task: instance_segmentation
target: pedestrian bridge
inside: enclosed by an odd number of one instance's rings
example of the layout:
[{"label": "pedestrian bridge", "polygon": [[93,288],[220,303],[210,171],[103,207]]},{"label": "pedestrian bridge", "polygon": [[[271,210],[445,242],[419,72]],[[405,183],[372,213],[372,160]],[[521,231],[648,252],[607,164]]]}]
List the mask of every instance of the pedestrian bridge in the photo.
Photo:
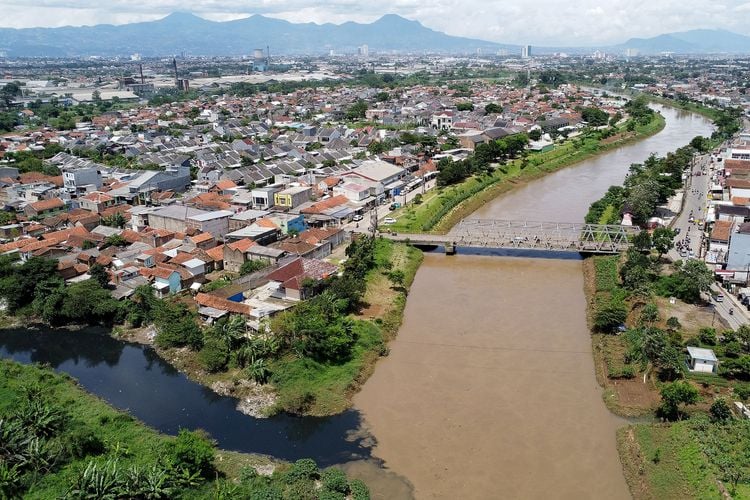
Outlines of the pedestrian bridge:
[{"label": "pedestrian bridge", "polygon": [[479,248],[536,250],[606,254],[621,253],[629,248],[631,238],[639,232],[639,228],[630,226],[593,224],[495,220],[481,219],[464,219],[447,235],[426,234],[380,233],[384,237],[395,241],[408,242],[414,245],[435,245],[444,246],[448,254],[456,253],[456,247]]}]

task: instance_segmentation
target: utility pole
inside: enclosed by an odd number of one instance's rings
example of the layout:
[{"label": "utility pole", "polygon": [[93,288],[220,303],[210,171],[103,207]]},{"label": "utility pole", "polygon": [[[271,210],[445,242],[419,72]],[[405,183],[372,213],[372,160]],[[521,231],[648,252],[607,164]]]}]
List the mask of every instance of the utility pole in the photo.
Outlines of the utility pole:
[{"label": "utility pole", "polygon": [[374,239],[377,233],[378,227],[378,217],[377,213],[378,207],[376,200],[376,205],[370,213],[371,217],[370,224],[371,235]]}]

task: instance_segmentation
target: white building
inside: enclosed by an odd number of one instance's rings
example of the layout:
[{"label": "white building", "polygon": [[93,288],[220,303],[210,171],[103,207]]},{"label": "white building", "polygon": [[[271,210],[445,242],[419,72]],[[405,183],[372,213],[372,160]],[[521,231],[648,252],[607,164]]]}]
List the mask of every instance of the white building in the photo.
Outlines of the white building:
[{"label": "white building", "polygon": [[688,346],[688,367],[690,372],[716,373],[718,368],[718,360],[714,352],[710,349],[700,348]]}]

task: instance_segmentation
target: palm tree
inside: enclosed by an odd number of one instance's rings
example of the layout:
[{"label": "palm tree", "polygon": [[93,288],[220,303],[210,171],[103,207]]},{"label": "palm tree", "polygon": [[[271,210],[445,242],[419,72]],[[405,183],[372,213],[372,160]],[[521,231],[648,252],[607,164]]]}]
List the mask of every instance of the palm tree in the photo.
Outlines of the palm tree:
[{"label": "palm tree", "polygon": [[271,374],[269,369],[266,364],[264,359],[260,358],[253,360],[247,370],[247,372],[251,379],[260,384],[265,384]]}]

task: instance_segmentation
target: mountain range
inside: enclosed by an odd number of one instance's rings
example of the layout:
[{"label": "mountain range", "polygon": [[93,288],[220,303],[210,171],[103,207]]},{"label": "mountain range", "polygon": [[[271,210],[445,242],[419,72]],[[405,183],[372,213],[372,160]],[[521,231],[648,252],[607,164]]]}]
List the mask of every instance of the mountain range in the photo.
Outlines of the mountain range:
[{"label": "mountain range", "polygon": [[[428,28],[417,22],[390,13],[369,24],[350,22],[339,24],[294,23],[258,15],[231,21],[215,22],[187,13],[178,12],[156,21],[125,24],[51,28],[0,28],[0,50],[13,57],[123,56],[138,52],[145,57],[170,55],[184,52],[191,55],[249,55],[255,49],[270,46],[272,54],[323,54],[333,50],[340,53],[356,51],[357,46],[367,45],[371,52],[392,52],[491,53],[504,49],[512,53],[520,53],[520,46],[452,36]],[[636,49],[642,54],[669,52],[684,54],[729,53],[750,53],[750,37],[723,30],[694,30],[661,35],[651,38],[633,38],[622,44],[612,46],[570,47],[534,47],[533,52],[539,54],[563,51],[571,53],[589,53],[596,49],[614,53],[624,53],[627,48]]]}]

